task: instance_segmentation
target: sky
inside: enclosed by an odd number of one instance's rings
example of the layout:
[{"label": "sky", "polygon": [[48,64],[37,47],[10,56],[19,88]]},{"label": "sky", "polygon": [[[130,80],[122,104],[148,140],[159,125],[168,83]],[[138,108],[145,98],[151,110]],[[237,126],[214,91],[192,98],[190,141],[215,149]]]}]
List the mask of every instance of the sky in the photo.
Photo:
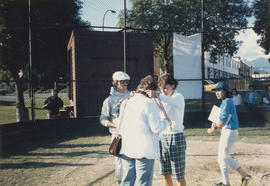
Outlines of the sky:
[{"label": "sky", "polygon": [[237,54],[239,56],[243,59],[246,59],[250,61],[259,58],[270,58],[270,55],[268,55],[268,56],[264,54],[264,49],[260,47],[258,43],[257,42],[260,38],[252,29],[248,29],[244,31],[239,32],[241,33],[235,38],[238,39],[236,40],[244,42],[241,45]]},{"label": "sky", "polygon": [[[84,3],[83,5],[82,14],[82,18],[90,22],[92,26],[98,26],[102,27],[103,23],[103,17],[106,11],[108,10],[112,10],[116,11],[116,13],[112,13],[109,11],[106,13],[104,21],[104,26],[113,27],[117,26],[118,20],[118,16],[120,13],[124,8],[124,0],[80,0]],[[126,5],[128,10],[131,7],[130,0],[126,0]],[[103,30],[100,28],[96,28],[93,30]],[[106,31],[110,31],[110,29],[103,29]],[[116,31],[115,28],[114,31]]]},{"label": "sky", "polygon": [[[117,13],[112,13],[109,11],[106,13],[104,21],[104,26],[112,27],[117,26],[119,12],[124,8],[123,4],[124,0],[80,0],[84,3],[83,5],[82,14],[82,18],[90,22],[92,26],[98,26],[102,27],[103,23],[103,16],[107,10],[113,10]],[[240,47],[238,52],[235,56],[239,56],[242,58],[250,61],[259,58],[270,58],[270,55],[266,56],[263,51],[264,51],[256,42],[260,37],[256,35],[252,29],[248,29],[239,33],[236,39],[243,42]],[[254,22],[254,18],[249,18],[249,26],[253,26]],[[128,10],[131,6],[130,0],[126,0],[127,6]],[[104,28],[105,31],[118,31],[116,30],[108,29]],[[103,30],[100,28],[96,28],[93,30]]]}]

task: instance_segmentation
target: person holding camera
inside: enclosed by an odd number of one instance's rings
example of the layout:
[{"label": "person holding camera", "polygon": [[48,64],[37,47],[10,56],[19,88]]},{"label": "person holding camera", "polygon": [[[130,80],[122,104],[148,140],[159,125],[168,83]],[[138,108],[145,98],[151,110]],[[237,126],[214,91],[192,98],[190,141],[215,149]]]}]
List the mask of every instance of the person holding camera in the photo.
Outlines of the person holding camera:
[{"label": "person holding camera", "polygon": [[184,96],[180,93],[175,90],[178,84],[178,83],[171,74],[167,73],[160,76],[158,80],[158,84],[161,94],[159,95],[161,102],[164,106],[165,111],[167,115],[171,122],[171,126],[167,127],[166,130],[162,131],[160,137],[160,172],[164,177],[165,185],[173,186],[172,177],[176,179],[179,185],[186,186],[185,174],[186,144],[186,140],[184,134],[184,127],[183,123],[185,104]]},{"label": "person holding camera", "polygon": [[159,158],[159,133],[167,127],[169,123],[166,117],[161,119],[158,106],[153,99],[151,99],[149,91],[156,90],[157,84],[153,77],[149,75],[142,79],[139,84],[134,95],[127,100],[121,105],[120,112],[120,116],[122,125],[119,132],[122,137],[122,145],[120,153],[122,159],[123,169],[123,175],[121,183],[122,186],[130,185],[134,185],[135,181],[137,181],[137,185],[144,185],[151,186],[152,184],[154,165],[154,161]]}]

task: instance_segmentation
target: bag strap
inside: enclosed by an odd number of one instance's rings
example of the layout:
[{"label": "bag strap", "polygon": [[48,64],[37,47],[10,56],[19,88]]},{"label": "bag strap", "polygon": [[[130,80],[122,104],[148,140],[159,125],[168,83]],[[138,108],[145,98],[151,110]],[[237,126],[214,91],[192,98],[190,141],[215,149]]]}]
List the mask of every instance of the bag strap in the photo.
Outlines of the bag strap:
[{"label": "bag strap", "polygon": [[156,103],[158,107],[162,112],[166,118],[169,122],[170,128],[172,124],[172,123],[166,112],[164,107],[161,101],[159,96],[158,95],[155,99],[154,97],[154,100]]},{"label": "bag strap", "polygon": [[125,102],[124,100],[124,107],[122,113],[123,111],[122,115],[120,112],[120,117],[121,115],[120,119],[119,126],[117,129],[116,134],[117,137],[119,134],[119,132],[121,127],[124,114],[125,109],[128,101],[132,96],[129,96]]}]

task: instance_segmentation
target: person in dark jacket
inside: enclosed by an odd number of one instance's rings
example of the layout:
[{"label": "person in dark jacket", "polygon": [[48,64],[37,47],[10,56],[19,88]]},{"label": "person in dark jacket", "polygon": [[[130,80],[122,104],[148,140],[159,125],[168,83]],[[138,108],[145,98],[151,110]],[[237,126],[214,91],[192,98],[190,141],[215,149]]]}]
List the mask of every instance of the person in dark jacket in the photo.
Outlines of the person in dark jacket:
[{"label": "person in dark jacket", "polygon": [[55,119],[59,117],[59,109],[63,107],[63,101],[58,96],[58,91],[56,89],[52,89],[51,92],[51,96],[49,97],[45,100],[43,108],[47,110],[48,113],[47,114],[48,119]]}]

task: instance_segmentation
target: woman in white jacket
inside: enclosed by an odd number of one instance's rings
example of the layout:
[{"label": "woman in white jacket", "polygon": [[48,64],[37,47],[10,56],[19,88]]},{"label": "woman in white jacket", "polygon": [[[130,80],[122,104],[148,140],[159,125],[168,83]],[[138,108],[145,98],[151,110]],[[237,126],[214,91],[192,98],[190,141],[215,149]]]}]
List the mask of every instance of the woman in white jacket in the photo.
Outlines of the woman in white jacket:
[{"label": "woman in white jacket", "polygon": [[158,87],[155,81],[151,76],[147,76],[142,79],[139,85],[134,96],[127,100],[121,105],[120,114],[120,119],[122,116],[122,125],[120,129],[120,133],[122,137],[122,147],[120,153],[122,159],[123,169],[123,175],[121,185],[126,186],[133,186],[136,180],[138,185],[151,186],[152,182],[154,165],[154,160],[159,158],[159,140],[158,136],[160,132],[166,128],[168,124],[168,120],[161,120],[158,108],[156,104],[146,93],[147,90],[154,90]]}]

